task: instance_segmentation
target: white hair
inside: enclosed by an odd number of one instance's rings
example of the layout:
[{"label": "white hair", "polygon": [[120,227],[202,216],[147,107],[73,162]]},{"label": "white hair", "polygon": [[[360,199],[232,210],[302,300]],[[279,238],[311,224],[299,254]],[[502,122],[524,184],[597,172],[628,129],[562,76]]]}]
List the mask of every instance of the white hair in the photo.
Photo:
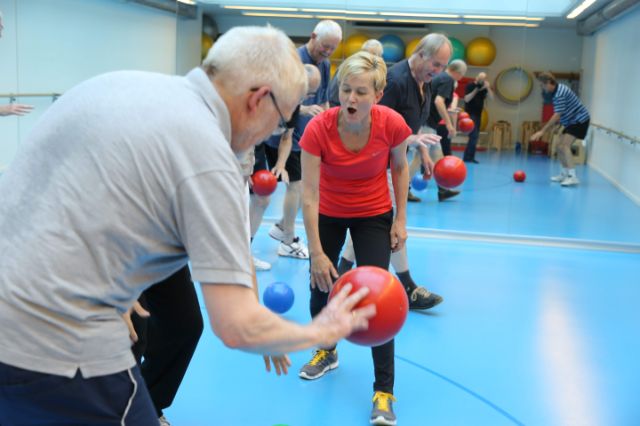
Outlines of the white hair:
[{"label": "white hair", "polygon": [[316,25],[313,31],[316,35],[319,40],[323,40],[329,37],[338,37],[341,41],[342,37],[342,29],[339,24],[332,20],[322,20]]},{"label": "white hair", "polygon": [[361,50],[366,51],[377,56],[382,56],[383,54],[383,46],[381,42],[379,40],[375,39],[368,39],[368,40],[364,42],[361,48]]},{"label": "white hair", "polygon": [[450,71],[457,72],[463,75],[466,74],[467,69],[467,65],[464,60],[459,59],[455,59],[449,63],[448,68]]},{"label": "white hair", "polygon": [[233,93],[239,94],[256,87],[267,85],[280,97],[284,98],[291,103],[297,102],[307,91],[307,76],[294,44],[281,30],[270,26],[261,27],[257,26],[241,26],[232,28],[216,40],[203,62],[203,66],[208,73],[215,75],[224,86]]}]

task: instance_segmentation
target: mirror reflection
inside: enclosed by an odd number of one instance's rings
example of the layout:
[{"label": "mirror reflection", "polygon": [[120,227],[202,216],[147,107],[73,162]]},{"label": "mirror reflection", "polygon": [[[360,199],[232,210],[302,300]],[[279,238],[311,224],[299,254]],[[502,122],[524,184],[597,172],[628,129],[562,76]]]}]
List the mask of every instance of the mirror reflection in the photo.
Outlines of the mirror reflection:
[{"label": "mirror reflection", "polygon": [[[570,4],[550,6],[525,2],[509,6],[512,10],[496,11],[490,3],[483,13],[454,10],[419,10],[398,2],[397,9],[387,5],[372,6],[358,1],[298,4],[283,8],[253,7],[222,1],[161,1],[152,6],[143,1],[89,1],[59,0],[55,7],[45,0],[12,1],[2,2],[1,72],[0,169],[7,168],[28,131],[58,96],[82,80],[103,72],[121,69],[151,70],[166,73],[184,74],[200,61],[218,36],[234,26],[271,24],[284,30],[298,46],[308,43],[313,28],[321,19],[332,19],[340,25],[343,34],[335,49],[328,49],[332,77],[345,58],[361,49],[366,40],[376,40],[382,45],[382,56],[388,67],[408,58],[421,38],[428,33],[445,33],[452,47],[451,60],[465,61],[465,69],[450,72],[456,86],[453,97],[442,97],[449,112],[430,128],[445,136],[444,153],[463,159],[467,177],[461,185],[446,189],[433,179],[416,179],[408,197],[409,226],[444,232],[473,232],[632,243],[639,242],[637,180],[628,172],[637,161],[637,125],[628,106],[608,108],[598,99],[615,94],[623,99],[638,91],[636,82],[623,80],[609,64],[620,63],[633,67],[637,59],[619,49],[602,48],[602,42],[615,43],[596,32],[609,24],[592,19],[565,19]],[[570,122],[544,126],[554,115],[553,92],[545,91],[537,77],[550,72],[559,89],[573,93],[589,114],[588,133],[576,135],[566,149],[565,131]],[[411,176],[428,177],[419,152],[410,150]],[[265,216],[277,219],[284,211],[271,205]],[[576,179],[554,182],[550,178],[567,175]],[[614,82],[612,90],[603,88],[602,81]],[[469,114],[473,125],[459,113]],[[516,171],[524,182],[514,181]],[[606,0],[595,6],[606,7]]]}]

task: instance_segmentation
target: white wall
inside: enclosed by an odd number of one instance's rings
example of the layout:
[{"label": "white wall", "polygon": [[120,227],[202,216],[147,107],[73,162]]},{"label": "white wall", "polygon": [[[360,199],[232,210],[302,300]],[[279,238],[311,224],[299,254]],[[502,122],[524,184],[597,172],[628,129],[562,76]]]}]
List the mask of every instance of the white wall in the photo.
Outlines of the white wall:
[{"label": "white wall", "polygon": [[[496,46],[497,55],[493,63],[488,67],[470,67],[467,73],[467,77],[475,77],[481,70],[487,73],[492,82],[502,70],[515,66],[524,67],[528,72],[549,70],[567,72],[581,72],[582,38],[577,35],[575,29],[550,29],[499,27],[491,28],[460,25],[446,26],[433,25],[427,30],[431,32],[441,32],[458,39],[466,45],[476,37],[489,37]],[[514,142],[517,139],[521,121],[541,120],[542,100],[539,87],[534,81],[532,93],[519,105],[507,104],[497,98],[493,101],[487,101],[486,105],[489,115],[489,125],[498,120],[508,120],[512,125]],[[296,20],[272,18],[234,17],[214,17],[221,32],[225,32],[234,25],[263,25],[268,22],[284,30],[290,37],[308,37],[317,21],[313,20]],[[356,32],[362,33],[370,37],[377,38],[387,33],[394,33],[403,39],[406,43],[418,37],[425,35],[426,31],[419,32],[414,29],[359,28],[347,23],[343,30],[345,39]]]},{"label": "white wall", "polygon": [[[173,74],[196,65],[199,61],[201,20],[176,19],[174,14],[122,0],[3,0],[1,4],[5,29],[0,40],[0,93],[62,93],[83,80],[108,71],[127,69],[145,70]],[[51,98],[18,98],[18,102],[35,105],[35,112],[23,117],[0,117],[0,170],[11,161],[20,143],[40,116],[52,102]],[[177,58],[178,25],[182,34],[179,40],[181,55]],[[0,102],[8,102],[7,98],[0,98]]]},{"label": "white wall", "polygon": [[[584,38],[582,66],[584,70],[583,89],[583,98],[591,114],[593,122],[635,137],[640,139],[640,116],[638,112],[638,101],[640,92],[640,7],[615,20],[595,34]],[[640,167],[640,146],[631,144],[604,132],[591,129],[588,163],[616,185],[640,205],[640,179],[637,174]]]}]

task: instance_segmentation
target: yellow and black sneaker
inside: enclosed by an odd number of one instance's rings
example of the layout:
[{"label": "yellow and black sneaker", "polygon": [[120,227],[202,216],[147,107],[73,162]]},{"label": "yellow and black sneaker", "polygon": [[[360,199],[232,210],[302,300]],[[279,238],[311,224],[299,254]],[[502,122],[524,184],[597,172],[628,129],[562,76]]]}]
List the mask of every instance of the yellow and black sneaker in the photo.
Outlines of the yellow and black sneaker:
[{"label": "yellow and black sneaker", "polygon": [[370,423],[374,425],[396,425],[396,417],[393,411],[392,402],[396,401],[395,397],[391,394],[386,392],[376,391],[373,397],[373,406],[370,419]]},{"label": "yellow and black sneaker", "polygon": [[314,351],[314,354],[311,360],[301,368],[299,375],[302,379],[313,380],[323,376],[327,372],[338,367],[338,363],[337,348],[332,350],[328,350],[318,349]]}]

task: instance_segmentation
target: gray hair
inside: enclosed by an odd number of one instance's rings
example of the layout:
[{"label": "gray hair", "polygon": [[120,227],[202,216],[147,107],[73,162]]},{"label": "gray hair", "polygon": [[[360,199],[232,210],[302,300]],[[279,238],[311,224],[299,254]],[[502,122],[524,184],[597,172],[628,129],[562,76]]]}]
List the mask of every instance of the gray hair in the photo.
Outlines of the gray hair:
[{"label": "gray hair", "polygon": [[339,24],[332,20],[322,20],[316,25],[313,31],[316,35],[319,40],[323,40],[327,38],[327,37],[336,36],[342,39],[342,29]]},{"label": "gray hair", "polygon": [[444,34],[438,33],[431,33],[422,38],[414,50],[413,54],[423,53],[427,60],[428,59],[432,58],[445,44],[449,46],[452,53],[453,49],[451,42]]},{"label": "gray hair", "polygon": [[375,39],[369,39],[362,44],[361,50],[366,51],[377,56],[382,56],[383,54],[383,46],[381,42],[379,40]]},{"label": "gray hair", "polygon": [[304,68],[307,76],[308,85],[309,89],[313,88],[313,92],[317,90],[321,82],[321,75],[318,67],[312,64],[304,64]]},{"label": "gray hair", "polygon": [[447,67],[450,71],[459,73],[463,75],[466,73],[467,69],[467,65],[463,60],[459,59],[455,59],[449,63],[448,67]]},{"label": "gray hair", "polygon": [[291,103],[297,102],[307,92],[307,76],[294,44],[282,31],[270,26],[261,27],[257,26],[242,26],[232,28],[220,37],[216,41],[209,51],[202,65],[207,73],[216,76],[224,87],[234,94],[241,94],[253,88],[265,85],[269,85],[277,95],[284,98]]}]

